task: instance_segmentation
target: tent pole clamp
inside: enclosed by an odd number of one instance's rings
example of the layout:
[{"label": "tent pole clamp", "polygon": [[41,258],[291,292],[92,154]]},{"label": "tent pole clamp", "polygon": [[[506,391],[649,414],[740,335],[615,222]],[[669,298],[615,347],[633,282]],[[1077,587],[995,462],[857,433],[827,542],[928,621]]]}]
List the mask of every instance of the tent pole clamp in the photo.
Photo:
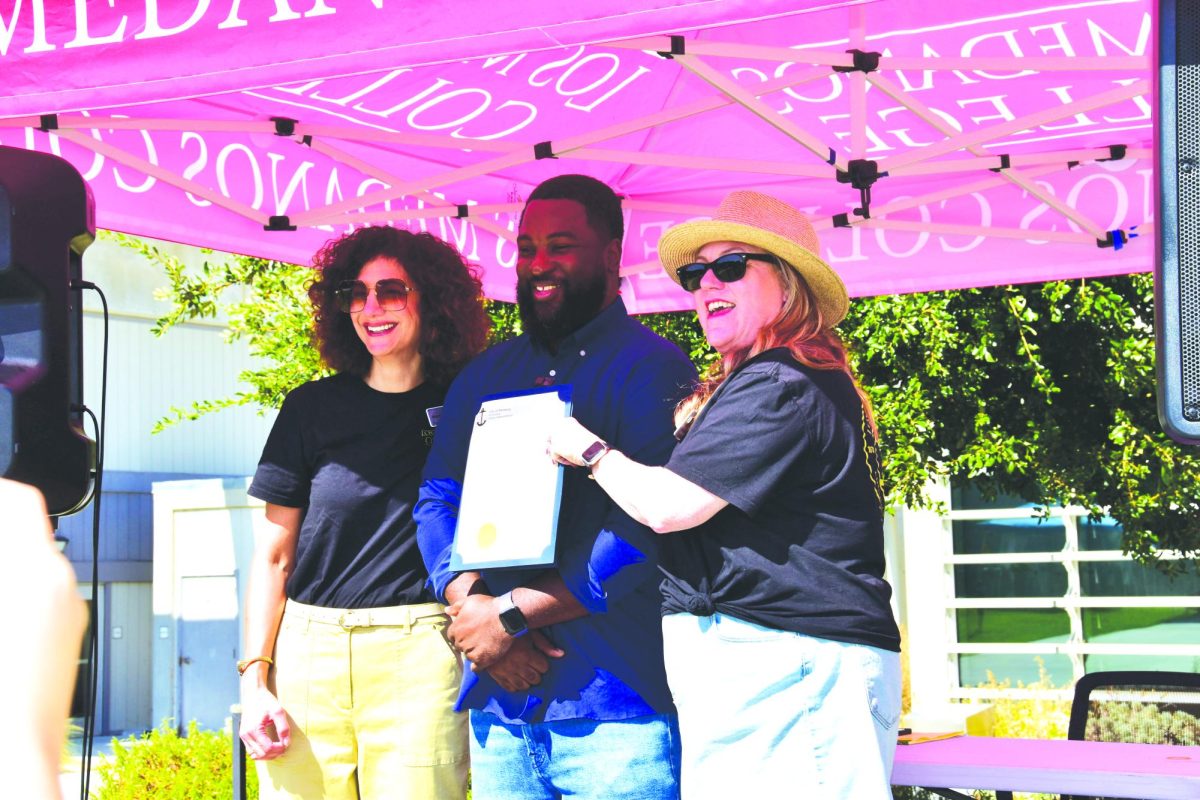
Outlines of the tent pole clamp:
[{"label": "tent pole clamp", "polygon": [[681,35],[670,35],[670,42],[671,49],[668,51],[656,51],[658,55],[666,59],[672,59],[676,56],[681,55],[686,55],[685,37]]},{"label": "tent pole clamp", "polygon": [[1097,247],[1102,249],[1111,248],[1116,252],[1122,249],[1131,239],[1138,238],[1139,234],[1135,232],[1138,226],[1134,225],[1127,231],[1120,229],[1111,230],[1106,232],[1105,238],[1096,240]]},{"label": "tent pole clamp", "polygon": [[298,230],[296,226],[291,224],[288,215],[274,215],[269,217],[269,223],[263,226],[265,231],[293,231]]},{"label": "tent pole clamp", "polygon": [[[1127,145],[1123,144],[1117,145],[1109,145],[1107,149],[1109,150],[1109,156],[1105,158],[1094,159],[1097,162],[1118,161],[1127,158]],[[1068,169],[1072,169],[1081,163],[1078,161],[1069,161],[1067,165]]]},{"label": "tent pole clamp", "polygon": [[880,52],[871,52],[854,49],[844,51],[853,55],[853,66],[833,66],[832,71],[841,73],[856,72],[870,73],[878,70],[881,56]]},{"label": "tent pole clamp", "polygon": [[[847,162],[847,168],[845,172],[838,171],[836,176],[839,183],[849,183],[854,188],[859,189],[860,193],[861,207],[853,209],[854,215],[870,220],[871,187],[878,179],[886,176],[888,172],[880,172],[877,161],[866,159],[855,159]],[[843,227],[837,223],[839,218],[847,215],[838,215],[834,217],[836,227]]]}]

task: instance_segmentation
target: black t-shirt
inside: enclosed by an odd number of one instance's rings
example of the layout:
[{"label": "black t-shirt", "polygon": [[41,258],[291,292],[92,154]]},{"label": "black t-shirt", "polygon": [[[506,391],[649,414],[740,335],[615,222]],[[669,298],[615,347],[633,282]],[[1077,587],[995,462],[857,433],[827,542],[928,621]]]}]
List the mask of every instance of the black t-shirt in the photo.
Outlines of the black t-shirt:
[{"label": "black t-shirt", "polygon": [[442,404],[445,390],[427,383],[405,393],[386,393],[373,390],[360,377],[342,374],[302,385],[287,395],[266,444],[248,494],[274,504],[305,509],[292,572],[286,584],[287,597],[305,604],[337,608],[363,608],[427,602],[432,599],[424,586],[428,575],[418,550],[412,510],[434,431],[425,411]]},{"label": "black t-shirt", "polygon": [[899,634],[889,604],[891,589],[883,578],[882,494],[876,445],[851,378],[841,371],[808,369],[783,349],[773,349],[747,362],[719,386],[667,463],[667,468],[730,503],[701,526],[662,537],[664,613],[712,614],[714,610],[767,627],[899,651]]}]

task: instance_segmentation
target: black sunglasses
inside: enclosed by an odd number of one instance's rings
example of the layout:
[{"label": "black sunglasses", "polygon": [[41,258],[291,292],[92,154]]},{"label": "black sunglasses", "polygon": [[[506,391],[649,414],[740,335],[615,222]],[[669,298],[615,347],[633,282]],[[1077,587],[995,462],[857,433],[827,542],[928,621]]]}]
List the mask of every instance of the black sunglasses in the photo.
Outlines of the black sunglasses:
[{"label": "black sunglasses", "polygon": [[346,280],[339,283],[335,291],[338,306],[343,313],[360,313],[365,307],[369,294],[373,289],[379,307],[385,311],[400,311],[406,308],[408,295],[416,290],[410,288],[401,279],[392,278],[379,280],[372,289],[360,280]]},{"label": "black sunglasses", "polygon": [[703,276],[711,269],[719,280],[725,283],[741,280],[745,274],[749,260],[765,261],[780,266],[780,260],[775,256],[763,253],[728,253],[710,262],[705,263],[697,262],[685,265],[676,269],[676,273],[683,288],[690,293],[699,289]]}]

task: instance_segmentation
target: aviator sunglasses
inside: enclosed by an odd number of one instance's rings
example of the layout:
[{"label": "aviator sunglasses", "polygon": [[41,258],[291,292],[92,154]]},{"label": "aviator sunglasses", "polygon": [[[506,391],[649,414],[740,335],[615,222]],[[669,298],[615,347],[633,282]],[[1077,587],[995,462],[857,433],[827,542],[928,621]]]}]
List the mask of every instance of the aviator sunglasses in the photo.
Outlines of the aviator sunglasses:
[{"label": "aviator sunglasses", "polygon": [[[416,290],[408,287],[402,280],[395,278],[378,280],[373,289],[379,307],[385,311],[401,311],[406,308],[408,295]],[[362,280],[346,280],[338,284],[335,294],[340,310],[347,313],[357,313],[364,309],[371,290]]]},{"label": "aviator sunglasses", "polygon": [[780,266],[778,257],[764,253],[728,253],[710,262],[705,263],[697,262],[685,265],[675,269],[682,288],[689,292],[697,291],[705,273],[711,269],[719,280],[725,283],[735,282],[744,278],[749,260],[765,261]]}]

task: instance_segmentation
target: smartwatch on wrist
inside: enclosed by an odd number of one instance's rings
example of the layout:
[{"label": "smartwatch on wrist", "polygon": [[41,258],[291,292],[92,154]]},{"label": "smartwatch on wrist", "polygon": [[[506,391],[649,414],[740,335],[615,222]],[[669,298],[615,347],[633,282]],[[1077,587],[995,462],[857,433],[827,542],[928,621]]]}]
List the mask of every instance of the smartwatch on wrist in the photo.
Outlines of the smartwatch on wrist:
[{"label": "smartwatch on wrist", "polygon": [[514,603],[511,591],[499,597],[500,607],[498,615],[502,626],[506,633],[515,638],[526,634],[529,630],[526,618],[523,613]]},{"label": "smartwatch on wrist", "polygon": [[580,454],[585,466],[591,468],[606,454],[611,450],[608,444],[602,440],[597,439]]}]

